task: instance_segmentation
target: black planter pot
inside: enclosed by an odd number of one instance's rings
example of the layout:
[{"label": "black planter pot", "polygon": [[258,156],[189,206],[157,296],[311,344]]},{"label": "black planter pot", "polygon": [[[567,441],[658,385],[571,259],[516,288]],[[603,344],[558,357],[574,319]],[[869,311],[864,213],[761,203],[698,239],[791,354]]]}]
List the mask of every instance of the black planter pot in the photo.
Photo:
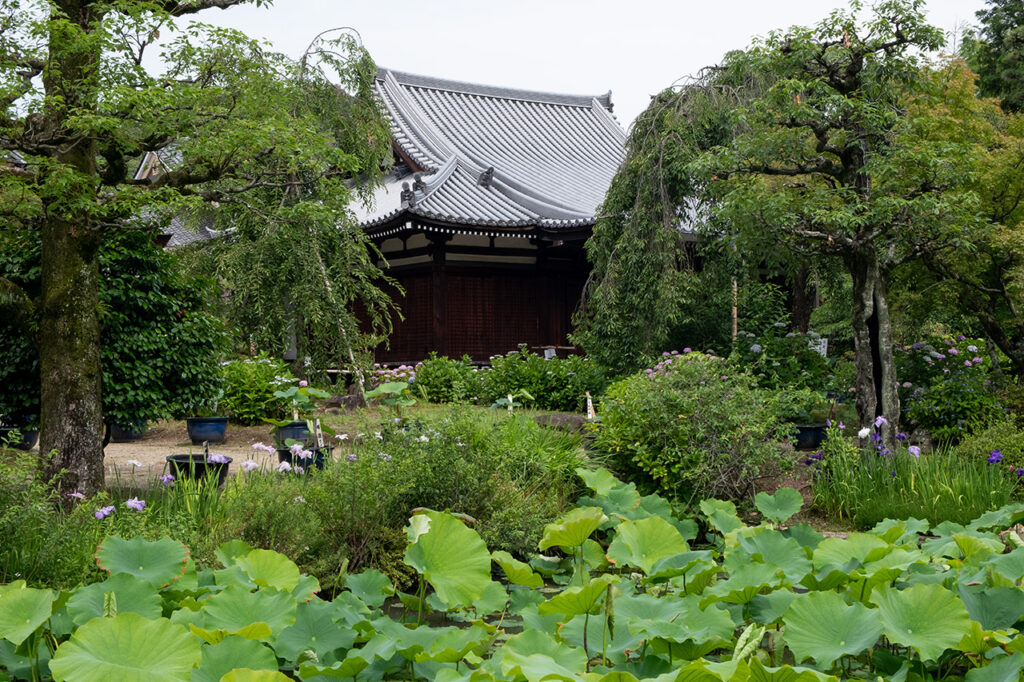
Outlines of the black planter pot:
[{"label": "black planter pot", "polygon": [[795,446],[797,450],[814,450],[820,448],[826,436],[827,428],[826,424],[821,423],[819,424],[798,424],[794,427],[796,435]]},{"label": "black planter pot", "polygon": [[334,446],[326,446],[314,452],[313,457],[304,459],[292,454],[289,448],[282,448],[277,450],[279,462],[288,462],[292,467],[299,466],[308,470],[309,466],[313,466],[320,470],[324,469],[325,463],[332,458],[332,454]]},{"label": "black planter pot", "polygon": [[199,445],[205,442],[216,443],[221,443],[225,440],[228,418],[226,417],[195,417],[186,419],[188,435],[193,445]]},{"label": "black planter pot", "polygon": [[209,462],[205,454],[174,454],[166,457],[171,473],[177,478],[187,478],[197,480],[203,480],[215,477],[218,485],[224,485],[233,458],[226,457],[226,462]]},{"label": "black planter pot", "polygon": [[0,427],[0,442],[5,442],[12,437],[13,432],[17,431],[20,435],[20,439],[9,442],[9,446],[19,450],[28,451],[36,444],[39,434],[37,430],[22,429],[18,429],[14,427]]},{"label": "black planter pot", "polygon": [[114,423],[110,423],[111,441],[117,443],[134,442],[140,440],[145,428],[145,423],[137,423],[132,425],[128,428],[124,429]]},{"label": "black planter pot", "polygon": [[290,439],[307,444],[310,437],[310,431],[307,422],[303,421],[293,421],[284,426],[278,427],[274,435],[277,443],[279,447],[284,447],[288,439]]}]

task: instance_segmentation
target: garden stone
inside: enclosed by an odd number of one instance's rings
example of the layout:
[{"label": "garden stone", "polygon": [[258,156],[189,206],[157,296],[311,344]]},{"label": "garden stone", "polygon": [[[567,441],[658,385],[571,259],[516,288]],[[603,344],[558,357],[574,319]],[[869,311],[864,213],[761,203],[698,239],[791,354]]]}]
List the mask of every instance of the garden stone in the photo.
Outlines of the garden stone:
[{"label": "garden stone", "polygon": [[557,413],[549,415],[540,415],[535,418],[535,422],[541,426],[563,430],[572,433],[580,432],[588,421],[583,416],[570,413]]}]

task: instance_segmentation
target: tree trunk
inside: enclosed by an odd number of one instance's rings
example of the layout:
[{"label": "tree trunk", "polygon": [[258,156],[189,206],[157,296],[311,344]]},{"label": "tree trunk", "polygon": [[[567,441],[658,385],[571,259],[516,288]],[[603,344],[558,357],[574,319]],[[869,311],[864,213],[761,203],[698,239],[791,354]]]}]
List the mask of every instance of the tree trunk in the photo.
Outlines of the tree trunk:
[{"label": "tree trunk", "polygon": [[809,280],[809,268],[805,265],[801,265],[794,275],[792,287],[791,323],[793,327],[801,333],[806,334],[809,328],[811,315],[814,306],[812,286]]},{"label": "tree trunk", "polygon": [[51,479],[63,470],[59,487],[65,492],[78,492],[88,495],[102,489],[104,482],[102,438],[104,433],[101,394],[100,329],[98,315],[99,274],[97,254],[99,241],[97,233],[72,226],[59,219],[52,219],[42,223],[42,293],[40,311],[40,335],[41,417],[40,452],[54,454],[43,462],[44,475]]},{"label": "tree trunk", "polygon": [[873,427],[877,417],[882,416],[889,423],[880,429],[885,444],[891,449],[894,445],[894,437],[898,428],[900,411],[889,315],[886,298],[886,285],[885,274],[879,267],[877,256],[873,251],[855,253],[847,261],[853,281],[853,305],[852,318],[855,346],[855,364],[857,371],[856,391],[857,407],[862,427]]},{"label": "tree trunk", "polygon": [[62,29],[58,21],[48,38],[51,67],[42,75],[46,94],[55,99],[44,106],[42,129],[52,130],[56,139],[65,138],[52,153],[56,168],[42,178],[40,195],[47,212],[40,222],[42,254],[39,357],[41,383],[40,452],[53,455],[42,462],[43,475],[50,479],[62,473],[59,486],[63,492],[78,492],[88,495],[101,490],[104,484],[100,346],[98,249],[101,235],[80,207],[96,205],[96,141],[69,126],[69,112],[95,108],[101,48],[95,43],[85,43],[85,35],[102,20],[102,11],[93,0],[58,0],[51,11],[55,17],[65,17],[82,33]]}]

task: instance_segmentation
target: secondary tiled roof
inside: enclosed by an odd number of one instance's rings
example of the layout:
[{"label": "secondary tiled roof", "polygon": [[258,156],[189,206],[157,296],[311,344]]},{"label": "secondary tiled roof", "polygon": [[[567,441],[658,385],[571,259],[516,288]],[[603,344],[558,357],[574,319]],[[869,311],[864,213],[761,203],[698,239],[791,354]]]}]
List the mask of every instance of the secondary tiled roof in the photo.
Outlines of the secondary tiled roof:
[{"label": "secondary tiled roof", "polygon": [[546,93],[465,83],[381,69],[376,80],[377,93],[391,121],[395,145],[405,160],[422,170],[416,183],[411,169],[390,174],[384,187],[376,192],[373,209],[356,211],[365,227],[392,224],[413,215],[461,225],[562,228],[595,223],[595,214],[624,156],[625,133],[611,113],[610,94],[585,96]]}]

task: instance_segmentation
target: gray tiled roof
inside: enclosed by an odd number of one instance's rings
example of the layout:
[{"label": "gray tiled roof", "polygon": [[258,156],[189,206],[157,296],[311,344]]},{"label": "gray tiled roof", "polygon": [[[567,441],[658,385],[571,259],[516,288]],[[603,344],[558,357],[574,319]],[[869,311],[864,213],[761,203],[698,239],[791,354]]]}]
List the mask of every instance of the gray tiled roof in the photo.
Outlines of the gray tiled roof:
[{"label": "gray tiled roof", "polygon": [[206,215],[198,220],[177,213],[171,219],[169,224],[160,231],[165,235],[171,235],[165,248],[171,248],[209,240],[222,235],[213,229],[213,220],[211,215]]},{"label": "gray tiled roof", "polygon": [[611,113],[610,93],[594,96],[553,94],[452,81],[381,69],[376,80],[377,93],[391,121],[395,144],[409,160],[423,169],[422,186],[414,191],[411,200],[401,200],[402,181],[412,184],[413,177],[392,176],[377,194],[375,207],[369,211],[356,211],[365,227],[370,227],[405,219],[409,215],[468,225],[508,227],[533,226],[556,228],[588,225],[595,222],[595,214],[624,156],[625,133]]}]

